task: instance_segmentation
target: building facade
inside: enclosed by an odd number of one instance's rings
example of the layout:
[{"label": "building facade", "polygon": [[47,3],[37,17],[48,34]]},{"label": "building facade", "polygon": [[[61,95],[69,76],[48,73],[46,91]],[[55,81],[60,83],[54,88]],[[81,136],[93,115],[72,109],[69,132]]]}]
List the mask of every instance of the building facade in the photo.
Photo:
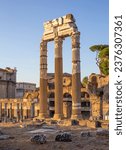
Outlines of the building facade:
[{"label": "building facade", "polygon": [[[70,118],[71,118],[72,112],[72,75],[68,73],[64,73],[63,76],[63,117],[67,119]],[[49,117],[53,118],[55,113],[55,82],[55,78],[54,73],[48,73],[47,76],[47,109]],[[90,97],[85,87],[81,86],[81,114],[83,119],[89,119],[90,117]],[[40,91],[39,89],[33,92],[27,92],[25,93],[23,98],[28,100],[34,102],[35,106],[36,113],[35,113],[36,115],[39,114],[39,105],[40,95]]]},{"label": "building facade", "polygon": [[15,98],[16,81],[16,72],[17,72],[16,68],[12,69],[8,67],[7,67],[4,69],[0,68],[0,98]]},{"label": "building facade", "polygon": [[[86,89],[85,87],[81,86],[81,111],[82,119],[87,120],[106,120],[104,121],[109,120],[109,96],[108,81],[108,77],[103,76],[95,74],[90,74],[89,79]],[[39,109],[40,91],[41,90],[37,89],[36,90],[27,92],[26,91],[23,97],[24,98],[20,98],[10,99],[12,98],[6,99],[0,99],[0,120],[15,119],[18,121],[24,119],[38,117],[39,115],[40,110]],[[64,119],[70,119],[72,114],[72,75],[64,72],[63,77],[63,113]],[[48,99],[47,100],[47,104],[48,116],[53,119],[55,112],[55,81],[54,75],[55,74],[51,73],[49,75],[48,73],[47,84],[48,82],[47,91],[47,95]]]},{"label": "building facade", "polygon": [[35,83],[21,82],[17,82],[16,85],[16,98],[23,98],[23,97],[26,91],[27,92],[34,92],[32,91],[36,90],[36,84]]}]

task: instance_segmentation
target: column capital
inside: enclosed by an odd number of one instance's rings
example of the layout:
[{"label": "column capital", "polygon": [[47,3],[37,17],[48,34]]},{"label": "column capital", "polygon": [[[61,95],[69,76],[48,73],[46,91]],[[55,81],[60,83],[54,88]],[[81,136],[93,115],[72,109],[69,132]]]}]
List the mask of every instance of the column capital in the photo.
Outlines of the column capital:
[{"label": "column capital", "polygon": [[47,41],[42,40],[40,44],[40,51],[47,51]]},{"label": "column capital", "polygon": [[40,44],[40,46],[48,45],[47,44],[47,42],[49,41],[42,40]]},{"label": "column capital", "polygon": [[71,35],[72,41],[72,49],[76,48],[80,48],[80,32],[75,32]]},{"label": "column capital", "polygon": [[63,40],[63,38],[56,36],[54,39],[55,44],[55,48],[57,48],[61,46],[62,46]]},{"label": "column capital", "polygon": [[76,32],[73,32],[71,36],[80,36],[80,32],[78,31],[74,31]]}]

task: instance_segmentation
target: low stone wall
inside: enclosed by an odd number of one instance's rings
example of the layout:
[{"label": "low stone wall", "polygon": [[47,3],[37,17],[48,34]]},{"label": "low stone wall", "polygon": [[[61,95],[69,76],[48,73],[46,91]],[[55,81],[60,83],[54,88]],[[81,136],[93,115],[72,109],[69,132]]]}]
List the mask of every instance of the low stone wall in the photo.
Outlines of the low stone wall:
[{"label": "low stone wall", "polygon": [[91,128],[95,128],[94,129],[98,127],[98,121],[92,121],[88,120],[87,123],[87,127]]}]

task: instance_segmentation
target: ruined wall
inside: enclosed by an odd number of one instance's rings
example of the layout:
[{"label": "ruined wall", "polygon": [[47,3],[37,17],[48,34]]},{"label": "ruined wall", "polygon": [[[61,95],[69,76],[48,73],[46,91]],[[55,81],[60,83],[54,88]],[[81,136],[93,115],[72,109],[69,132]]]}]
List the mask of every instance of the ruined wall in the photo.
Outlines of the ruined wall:
[{"label": "ruined wall", "polygon": [[91,109],[91,119],[97,120],[101,119],[108,120],[109,118],[109,76],[98,75],[96,74],[91,74],[89,77],[89,81],[87,87],[88,91],[90,95]]}]

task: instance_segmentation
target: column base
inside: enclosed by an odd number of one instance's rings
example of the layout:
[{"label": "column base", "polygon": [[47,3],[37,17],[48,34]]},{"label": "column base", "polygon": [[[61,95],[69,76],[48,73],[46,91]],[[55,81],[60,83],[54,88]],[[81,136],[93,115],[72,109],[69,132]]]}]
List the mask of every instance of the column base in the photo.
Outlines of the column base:
[{"label": "column base", "polygon": [[56,120],[62,120],[63,118],[63,114],[54,114],[54,115],[53,119]]},{"label": "column base", "polygon": [[82,115],[80,114],[76,115],[72,115],[71,118],[72,119],[74,120],[75,118],[75,120],[82,119]]},{"label": "column base", "polygon": [[46,113],[39,113],[38,119],[40,119],[40,120],[48,118],[48,114]]}]

